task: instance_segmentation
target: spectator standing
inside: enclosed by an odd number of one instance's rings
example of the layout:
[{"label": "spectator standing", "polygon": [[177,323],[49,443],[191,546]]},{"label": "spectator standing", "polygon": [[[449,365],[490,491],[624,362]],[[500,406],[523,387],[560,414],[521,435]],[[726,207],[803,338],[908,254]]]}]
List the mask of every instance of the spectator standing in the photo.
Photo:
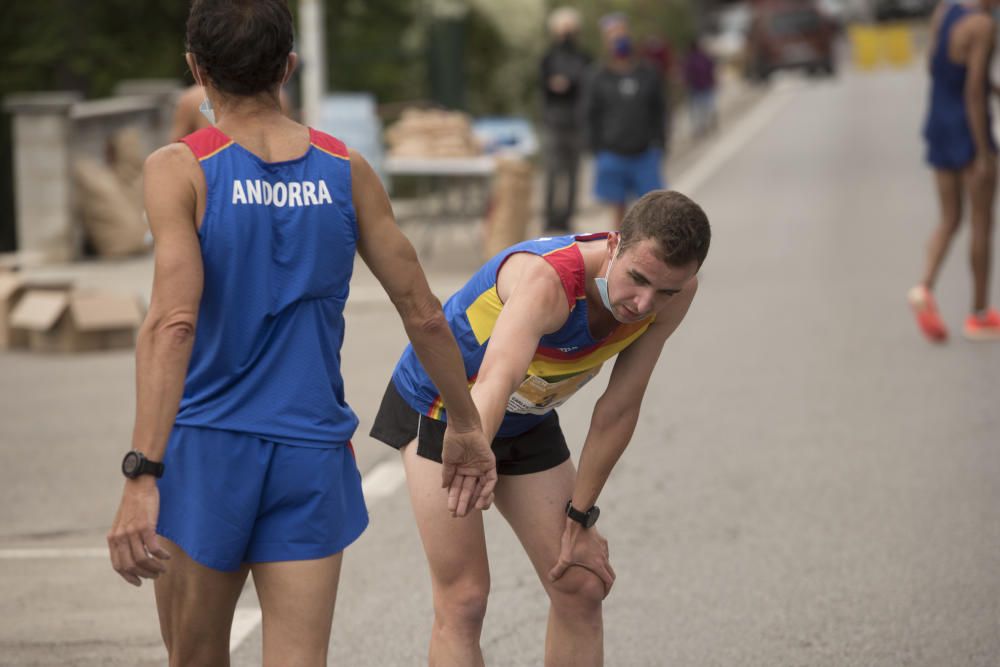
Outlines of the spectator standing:
[{"label": "spectator standing", "polygon": [[548,20],[551,43],[541,60],[540,79],[543,92],[543,112],[542,117],[544,129],[546,186],[545,193],[545,223],[547,232],[557,234],[569,231],[575,208],[579,164],[583,141],[581,99],[586,76],[591,64],[591,57],[581,50],[577,42],[580,26],[580,15],[574,8],[562,7],[552,12]]},{"label": "spectator standing", "polygon": [[588,143],[595,156],[594,196],[612,208],[613,228],[619,229],[628,202],[651,191],[664,188],[662,167],[665,145],[665,100],[662,78],[652,67],[636,58],[627,20],[622,14],[610,14],[601,19],[601,30],[607,55],[606,60],[595,73],[585,95],[585,110]]},{"label": "spectator standing", "polygon": [[691,44],[684,60],[684,79],[687,92],[689,113],[695,136],[702,136],[715,129],[717,122],[715,61],[703,48],[699,40],[695,40]]},{"label": "spectator standing", "polygon": [[676,60],[674,50],[668,40],[656,36],[645,39],[641,51],[643,60],[659,74],[664,87],[664,153],[666,157],[670,153],[673,128],[673,94],[678,82]]}]

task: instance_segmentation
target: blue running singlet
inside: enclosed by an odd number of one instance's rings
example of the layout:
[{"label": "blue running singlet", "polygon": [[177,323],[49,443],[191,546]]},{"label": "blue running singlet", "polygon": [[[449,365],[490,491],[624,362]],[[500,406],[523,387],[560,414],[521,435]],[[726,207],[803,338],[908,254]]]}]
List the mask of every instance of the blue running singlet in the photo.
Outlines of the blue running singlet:
[{"label": "blue running singlet", "polygon": [[[974,10],[956,3],[949,6],[946,10],[936,37],[936,47],[931,57],[931,73],[932,79],[929,109],[923,132],[927,145],[927,161],[936,168],[950,170],[962,169],[975,159],[976,151],[975,143],[969,123],[965,98],[965,86],[968,68],[964,65],[955,64],[948,55],[953,29],[956,24]],[[991,148],[997,150],[992,131],[988,102],[989,98],[989,84],[987,81],[987,130]]]},{"label": "blue running singlet", "polygon": [[359,420],[345,401],[339,358],[344,335],[343,311],[348,295],[358,233],[353,205],[349,153],[338,139],[310,129],[310,147],[302,157],[289,161],[269,163],[246,150],[212,126],[181,139],[199,160],[207,186],[207,203],[199,234],[204,270],[204,282],[194,346],[176,424],[241,432],[283,444],[320,447],[345,445],[354,433]]},{"label": "blue running singlet", "polygon": [[[505,261],[512,254],[526,252],[541,256],[559,273],[570,308],[570,316],[558,331],[543,336],[528,369],[525,379],[509,400],[505,417],[497,434],[501,437],[512,437],[525,432],[543,421],[546,415],[564,402],[599,372],[601,365],[641,336],[653,321],[653,317],[632,324],[620,324],[608,335],[601,339],[592,338],[588,324],[584,261],[577,243],[607,239],[607,233],[546,238],[523,242],[506,249],[491,259],[457,292],[445,303],[444,311],[462,354],[469,384],[473,385],[484,357],[489,339],[503,305],[496,289],[497,274]],[[411,346],[407,346],[393,373],[393,383],[405,401],[416,411],[431,418],[446,421],[446,415],[441,398]]]}]

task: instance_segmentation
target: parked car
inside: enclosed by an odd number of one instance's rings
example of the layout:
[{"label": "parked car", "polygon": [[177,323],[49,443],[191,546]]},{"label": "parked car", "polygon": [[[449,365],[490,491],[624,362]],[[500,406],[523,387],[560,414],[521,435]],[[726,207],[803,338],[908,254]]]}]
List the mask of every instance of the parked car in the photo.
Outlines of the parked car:
[{"label": "parked car", "polygon": [[872,8],[874,16],[877,21],[928,16],[933,11],[937,0],[872,0]]},{"label": "parked car", "polygon": [[837,26],[813,4],[805,3],[775,2],[760,5],[754,8],[747,41],[747,74],[751,79],[766,80],[773,72],[783,69],[800,69],[833,75],[836,69],[835,50]]}]

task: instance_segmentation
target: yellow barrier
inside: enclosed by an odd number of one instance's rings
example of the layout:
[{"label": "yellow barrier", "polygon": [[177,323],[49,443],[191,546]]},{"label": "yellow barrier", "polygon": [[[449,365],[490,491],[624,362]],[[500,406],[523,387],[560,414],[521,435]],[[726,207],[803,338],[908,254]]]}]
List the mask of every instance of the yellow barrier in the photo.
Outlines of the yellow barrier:
[{"label": "yellow barrier", "polygon": [[873,69],[877,66],[880,59],[880,43],[878,29],[872,26],[854,25],[849,28],[849,36],[854,64],[860,69],[867,70]]},{"label": "yellow barrier", "polygon": [[855,66],[863,70],[871,70],[884,62],[896,66],[905,66],[912,62],[914,53],[914,41],[911,29],[904,25],[875,26],[863,25],[852,25],[848,31],[852,52],[852,56]]},{"label": "yellow barrier", "polygon": [[913,60],[913,39],[911,30],[904,26],[891,26],[883,29],[883,45],[885,56],[889,63],[896,66],[906,66]]}]

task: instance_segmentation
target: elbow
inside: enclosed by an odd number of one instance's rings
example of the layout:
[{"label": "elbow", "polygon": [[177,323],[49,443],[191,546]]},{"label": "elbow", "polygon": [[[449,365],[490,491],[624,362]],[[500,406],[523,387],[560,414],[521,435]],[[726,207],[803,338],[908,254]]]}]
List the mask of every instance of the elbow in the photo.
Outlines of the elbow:
[{"label": "elbow", "polygon": [[409,310],[404,316],[404,320],[407,329],[422,336],[433,337],[442,335],[446,332],[450,332],[450,328],[442,310],[440,303],[435,297],[431,296],[426,302]]},{"label": "elbow", "polygon": [[178,311],[158,316],[149,317],[143,326],[146,334],[146,338],[157,344],[163,344],[171,348],[189,346],[193,343],[196,327],[196,316],[193,312],[185,311]]},{"label": "elbow", "polygon": [[629,423],[629,434],[631,432],[638,420],[639,406],[624,406],[613,404],[613,400],[604,396],[596,403],[592,417],[591,430],[603,432],[609,432]]}]

